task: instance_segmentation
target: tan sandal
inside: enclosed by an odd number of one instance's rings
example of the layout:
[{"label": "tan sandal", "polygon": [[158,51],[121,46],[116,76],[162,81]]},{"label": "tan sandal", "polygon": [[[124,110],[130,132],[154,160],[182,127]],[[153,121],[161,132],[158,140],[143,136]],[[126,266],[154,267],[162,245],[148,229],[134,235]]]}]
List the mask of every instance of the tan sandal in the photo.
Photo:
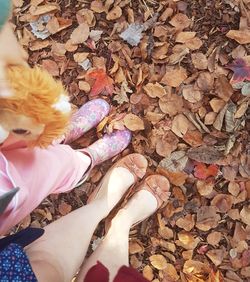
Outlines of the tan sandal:
[{"label": "tan sandal", "polygon": [[133,154],[128,155],[121,159],[112,166],[102,180],[98,186],[89,197],[88,202],[88,203],[94,200],[102,191],[104,181],[106,181],[110,176],[112,172],[115,168],[122,167],[127,169],[134,177],[134,184],[129,187],[132,187],[138,180],[143,178],[146,172],[148,164],[147,159],[143,156],[139,154],[135,153]]},{"label": "tan sandal", "polygon": [[[154,213],[164,205],[168,200],[170,196],[170,184],[167,178],[161,175],[151,175],[146,178],[136,189],[135,194],[142,190],[144,190],[148,191],[156,198],[157,202],[157,208]],[[146,218],[150,217],[153,213],[143,219],[133,224],[133,227],[138,224],[145,220]]]}]

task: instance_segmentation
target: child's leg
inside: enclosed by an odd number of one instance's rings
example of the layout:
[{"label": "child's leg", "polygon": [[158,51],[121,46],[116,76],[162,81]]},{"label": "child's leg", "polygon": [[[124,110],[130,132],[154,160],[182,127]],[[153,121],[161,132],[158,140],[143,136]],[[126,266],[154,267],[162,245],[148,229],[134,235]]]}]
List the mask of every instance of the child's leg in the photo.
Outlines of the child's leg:
[{"label": "child's leg", "polygon": [[126,169],[123,164],[119,165],[111,170],[104,179],[98,193],[92,203],[77,210],[67,215],[45,227],[45,234],[40,238],[27,247],[27,253],[34,271],[41,282],[45,281],[48,282],[66,282],[70,281],[76,273],[80,266],[84,258],[92,235],[99,221],[105,217],[117,203],[125,192],[137,179],[134,175],[144,175],[146,170],[147,163],[143,157],[139,155],[135,155],[132,160],[128,156],[124,158],[124,163],[129,164]]},{"label": "child's leg", "polygon": [[[122,266],[129,266],[128,257],[128,249],[129,231],[132,225],[145,219],[151,215],[161,206],[163,202],[167,200],[169,196],[169,182],[164,176],[157,175],[147,177],[138,188],[139,191],[135,193],[125,206],[125,207],[119,210],[119,211],[112,221],[111,226],[104,240],[87,260],[83,265],[77,279],[78,282],[83,282],[85,277],[89,275],[88,271],[99,262],[107,268],[109,272],[110,281],[113,281],[119,270]],[[86,281],[91,281],[91,277],[87,277]],[[115,255],[113,254],[115,249]],[[95,269],[93,268],[93,273]],[[133,281],[138,281],[134,279]]]},{"label": "child's leg", "polygon": [[86,275],[89,269],[95,265],[98,261],[102,263],[109,271],[110,277],[110,281],[113,281],[113,279],[117,273],[121,266],[129,266],[128,255],[129,230],[134,223],[141,219],[145,218],[156,210],[157,206],[156,199],[149,192],[145,191],[141,191],[131,200],[126,208],[120,210],[113,220],[110,228],[105,238],[102,242],[90,257],[84,262],[78,277],[77,281],[83,282]]}]

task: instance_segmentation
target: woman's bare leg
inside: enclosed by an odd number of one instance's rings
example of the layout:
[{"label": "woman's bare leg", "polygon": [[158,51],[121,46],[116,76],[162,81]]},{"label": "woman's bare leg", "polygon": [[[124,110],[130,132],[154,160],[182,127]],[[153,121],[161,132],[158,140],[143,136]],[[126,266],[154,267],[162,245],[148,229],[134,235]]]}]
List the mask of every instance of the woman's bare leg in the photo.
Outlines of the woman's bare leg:
[{"label": "woman's bare leg", "polygon": [[34,271],[37,277],[39,282],[69,282],[75,275],[83,261],[94,231],[99,222],[109,213],[125,192],[135,181],[134,177],[128,169],[122,167],[118,167],[113,169],[110,175],[102,184],[109,193],[100,193],[93,202],[74,211],[45,227],[45,233],[42,237],[31,244],[26,249],[26,251]]},{"label": "woman's bare leg", "polygon": [[80,272],[77,278],[77,282],[83,282],[86,275],[89,269],[95,265],[98,261],[102,263],[109,271],[110,275],[110,281],[112,281],[120,267],[123,265],[129,266],[128,255],[128,251],[129,231],[132,225],[137,222],[146,218],[157,210],[157,201],[153,194],[146,190],[142,190],[137,192],[126,205],[126,206],[119,211],[112,221],[111,226],[107,234],[102,242],[90,257],[84,262]]}]

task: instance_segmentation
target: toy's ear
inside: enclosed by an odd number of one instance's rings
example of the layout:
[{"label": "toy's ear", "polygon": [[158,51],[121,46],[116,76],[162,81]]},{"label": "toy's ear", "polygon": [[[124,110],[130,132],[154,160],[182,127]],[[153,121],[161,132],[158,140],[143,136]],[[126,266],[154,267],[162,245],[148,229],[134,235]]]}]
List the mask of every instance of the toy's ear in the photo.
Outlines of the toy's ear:
[{"label": "toy's ear", "polygon": [[59,97],[58,101],[52,105],[52,108],[62,113],[63,114],[69,114],[71,111],[72,110],[71,105],[69,101],[69,97],[64,94],[61,94]]}]

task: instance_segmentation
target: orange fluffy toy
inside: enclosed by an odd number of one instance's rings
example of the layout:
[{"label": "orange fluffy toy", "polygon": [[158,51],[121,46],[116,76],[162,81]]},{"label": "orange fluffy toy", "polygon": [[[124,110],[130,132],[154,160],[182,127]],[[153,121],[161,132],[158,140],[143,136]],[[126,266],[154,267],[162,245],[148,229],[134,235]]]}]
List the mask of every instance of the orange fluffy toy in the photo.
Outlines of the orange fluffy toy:
[{"label": "orange fluffy toy", "polygon": [[66,131],[71,113],[71,105],[67,94],[60,81],[55,81],[53,77],[47,72],[36,67],[32,69],[28,67],[20,66],[10,66],[7,71],[7,76],[12,93],[12,96],[6,97],[0,96],[0,141],[1,143],[8,137],[10,133],[18,139],[25,140],[29,146],[38,146],[44,148],[51,144],[56,139],[63,135]]}]

